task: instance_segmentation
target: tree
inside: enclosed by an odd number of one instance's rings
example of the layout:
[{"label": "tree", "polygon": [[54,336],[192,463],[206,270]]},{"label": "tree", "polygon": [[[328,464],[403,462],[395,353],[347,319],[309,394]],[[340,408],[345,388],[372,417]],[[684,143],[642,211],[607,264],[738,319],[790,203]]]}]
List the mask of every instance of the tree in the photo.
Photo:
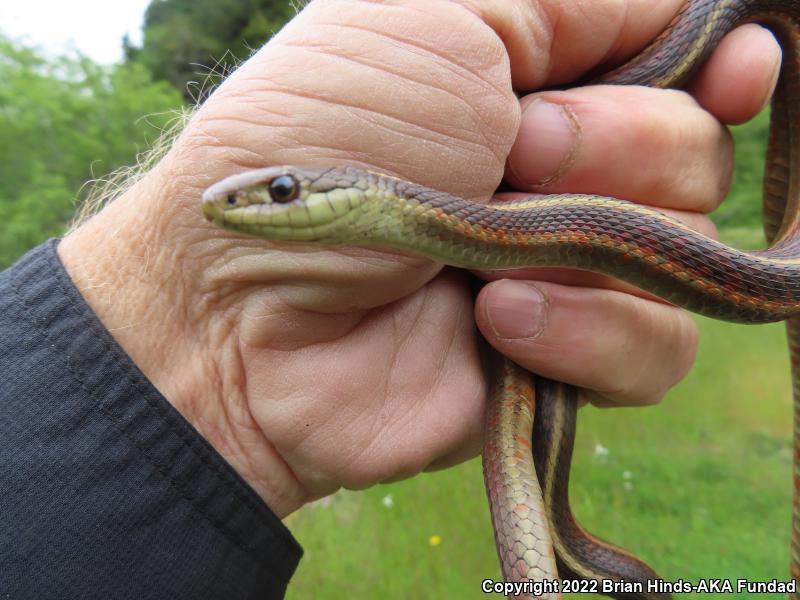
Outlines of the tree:
[{"label": "tree", "polygon": [[238,62],[245,59],[265,42],[293,16],[295,11],[290,0],[152,0],[146,11],[143,29],[143,44],[141,48],[132,47],[129,39],[123,42],[127,61],[143,64],[159,79],[167,80],[183,93],[187,101],[197,100],[210,90],[205,80],[209,74],[220,71],[219,64]]},{"label": "tree", "polygon": [[[59,235],[73,214],[78,191],[87,180],[104,175],[121,166],[134,163],[137,153],[146,149],[172,116],[171,111],[182,106],[179,94],[166,83],[154,83],[150,74],[140,65],[99,66],[83,56],[46,59],[33,50],[0,36],[0,152],[0,266],[6,266],[27,249],[50,236]],[[141,115],[152,115],[145,120]]]}]

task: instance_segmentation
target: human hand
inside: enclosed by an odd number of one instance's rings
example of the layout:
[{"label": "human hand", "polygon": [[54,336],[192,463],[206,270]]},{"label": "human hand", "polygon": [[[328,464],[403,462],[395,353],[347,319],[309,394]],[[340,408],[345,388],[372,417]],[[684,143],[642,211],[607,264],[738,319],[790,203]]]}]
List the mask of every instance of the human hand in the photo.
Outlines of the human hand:
[{"label": "human hand", "polygon": [[[631,56],[665,26],[681,2],[597,1],[585,16],[576,2],[411,2],[390,4],[321,0],[312,4],[225,83],[196,114],[167,156],[130,190],[62,242],[58,249],[67,269],[101,319],[152,382],[221,453],[280,516],[341,486],[359,488],[457,462],[478,453],[486,386],[477,350],[472,301],[464,275],[424,260],[369,249],[284,246],[217,230],[203,221],[198,200],[207,185],[241,170],[279,164],[353,163],[478,201],[488,200],[503,176],[518,190],[590,192],[622,197],[668,210],[705,232],[714,232],[704,214],[721,201],[731,176],[731,137],[719,123],[748,119],[764,104],[773,83],[779,57],[773,37],[757,28],[743,28],[730,36],[696,80],[693,94],[637,88],[594,87],[516,97],[512,90],[564,84],[595,68]],[[534,372],[593,390],[596,403],[644,404],[655,401],[687,371],[694,354],[696,332],[686,313],[603,277],[558,270],[533,274],[536,284],[501,279],[486,286],[476,301],[475,319],[491,344]],[[742,55],[755,64],[743,70]]]}]

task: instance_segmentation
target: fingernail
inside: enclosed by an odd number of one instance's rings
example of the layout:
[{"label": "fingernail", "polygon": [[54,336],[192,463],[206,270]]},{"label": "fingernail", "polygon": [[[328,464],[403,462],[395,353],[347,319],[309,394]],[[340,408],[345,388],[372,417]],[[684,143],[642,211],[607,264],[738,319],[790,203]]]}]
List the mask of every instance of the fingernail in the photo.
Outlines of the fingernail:
[{"label": "fingernail", "polygon": [[561,178],[569,170],[577,155],[581,130],[577,117],[567,106],[554,104],[539,98],[525,105],[517,139],[508,159],[509,168],[521,182],[525,182],[532,186],[546,186]]},{"label": "fingernail", "polygon": [[487,299],[487,316],[490,326],[497,337],[505,339],[536,338],[540,336],[546,327],[549,308],[549,304],[546,297],[538,287],[529,282],[510,280],[504,280],[501,289],[494,289]]}]

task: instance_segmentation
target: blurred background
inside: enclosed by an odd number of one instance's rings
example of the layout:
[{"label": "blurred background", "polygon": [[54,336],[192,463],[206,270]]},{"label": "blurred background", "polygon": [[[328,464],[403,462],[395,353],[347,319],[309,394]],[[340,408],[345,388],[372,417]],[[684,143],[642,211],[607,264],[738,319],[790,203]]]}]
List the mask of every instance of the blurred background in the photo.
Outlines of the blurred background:
[{"label": "blurred background", "polygon": [[[295,13],[287,0],[128,0],[116,4],[99,0],[3,0],[0,24],[0,269],[46,238],[61,235],[89,189],[85,184],[135,162],[184,108],[203,100],[231,68],[258,48]],[[591,408],[581,410],[571,497],[577,515],[592,531],[642,554],[667,580],[710,578],[787,579],[791,506],[791,392],[782,326],[737,326],[700,319],[701,352],[692,374],[657,408],[603,411]],[[289,598],[481,598],[480,581],[487,577],[500,579],[478,461],[474,460],[458,468],[360,492],[341,492],[289,516],[287,523],[307,552],[289,590]],[[737,167],[731,196],[714,216],[725,241],[744,248],[761,247],[760,184],[768,119],[766,112],[751,123],[735,128]]]}]

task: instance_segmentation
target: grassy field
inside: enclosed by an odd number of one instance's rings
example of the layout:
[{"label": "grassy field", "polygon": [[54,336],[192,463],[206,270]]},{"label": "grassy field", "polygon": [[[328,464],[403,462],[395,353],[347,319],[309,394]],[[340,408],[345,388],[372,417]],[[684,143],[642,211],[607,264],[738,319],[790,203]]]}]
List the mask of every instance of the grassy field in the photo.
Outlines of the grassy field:
[{"label": "grassy field", "polygon": [[[701,353],[694,371],[660,406],[646,409],[604,410],[589,408],[581,410],[571,495],[577,516],[591,530],[644,556],[666,580],[710,578],[783,579],[787,572],[790,523],[791,419],[790,381],[782,325],[743,327],[701,319]],[[458,468],[360,492],[344,492],[289,517],[288,524],[307,551],[290,588],[288,598],[482,598],[480,580],[499,576],[478,460]]]}]

